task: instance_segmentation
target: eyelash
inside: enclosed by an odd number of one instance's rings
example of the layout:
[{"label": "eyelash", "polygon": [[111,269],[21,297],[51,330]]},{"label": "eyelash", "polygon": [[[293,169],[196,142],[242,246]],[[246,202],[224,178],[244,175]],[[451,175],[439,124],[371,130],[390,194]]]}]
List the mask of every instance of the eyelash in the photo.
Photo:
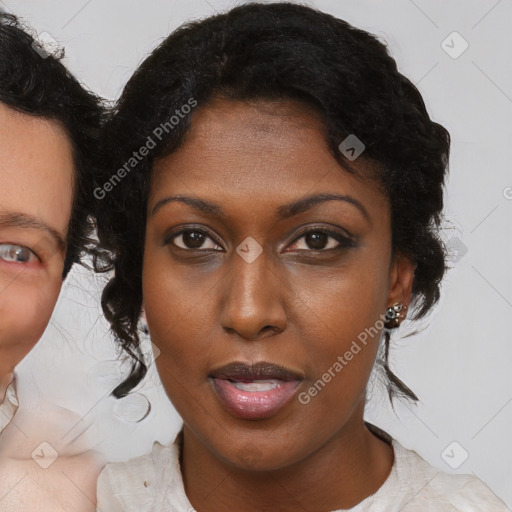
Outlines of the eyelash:
[{"label": "eyelash", "polygon": [[299,251],[312,252],[324,252],[340,250],[348,248],[355,247],[356,243],[353,237],[347,234],[343,234],[337,231],[331,230],[324,227],[319,227],[317,228],[310,228],[303,232],[298,235],[290,245],[294,245],[300,240],[311,234],[321,234],[326,235],[330,238],[334,239],[338,244],[336,247],[328,249],[323,248],[321,249],[299,249]]},{"label": "eyelash", "polygon": [[[36,259],[34,260],[40,261],[40,259],[32,250],[25,246],[17,244],[7,243],[0,243],[0,260],[5,260],[7,263],[11,263],[23,265],[29,264],[33,262],[32,257]],[[21,249],[23,251],[28,251],[29,255],[29,261],[16,261],[17,252]],[[5,258],[7,257],[11,258],[8,260]],[[14,256],[14,261],[12,260]]]},{"label": "eyelash", "polygon": [[[297,236],[290,245],[294,245],[300,240],[311,234],[323,234],[337,241],[339,245],[337,247],[328,249],[299,249],[300,252],[324,252],[340,250],[347,248],[356,247],[356,240],[350,235],[345,235],[337,231],[331,230],[324,227],[318,228],[310,228]],[[181,236],[188,233],[198,233],[204,235],[218,246],[221,246],[215,239],[215,237],[203,228],[199,228],[195,229],[193,227],[189,228],[183,229],[166,237],[164,241],[164,245],[172,244],[179,249],[186,251],[201,251],[205,252],[214,250],[220,252],[219,249],[186,248],[177,246],[175,242],[176,239]]]}]

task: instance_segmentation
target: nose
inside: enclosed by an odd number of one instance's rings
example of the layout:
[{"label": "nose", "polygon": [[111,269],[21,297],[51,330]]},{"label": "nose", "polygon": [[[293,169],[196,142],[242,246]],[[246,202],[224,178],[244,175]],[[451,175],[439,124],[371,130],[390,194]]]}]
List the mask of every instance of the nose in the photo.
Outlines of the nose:
[{"label": "nose", "polygon": [[256,341],[281,333],[286,329],[287,319],[284,304],[284,296],[287,288],[280,275],[263,252],[256,260],[249,263],[235,253],[227,275],[223,282],[223,298],[221,308],[220,321],[224,330],[229,333],[235,333],[245,340]]}]

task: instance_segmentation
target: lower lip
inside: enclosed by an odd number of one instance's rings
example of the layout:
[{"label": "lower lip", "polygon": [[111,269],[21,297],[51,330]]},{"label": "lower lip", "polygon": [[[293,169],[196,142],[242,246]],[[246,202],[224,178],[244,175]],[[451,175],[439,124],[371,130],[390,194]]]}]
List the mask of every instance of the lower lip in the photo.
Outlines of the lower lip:
[{"label": "lower lip", "polygon": [[212,381],[214,390],[224,407],[236,416],[245,419],[265,419],[271,417],[284,407],[294,396],[300,384],[300,381],[283,381],[274,388],[266,391],[244,391],[235,387],[230,380],[213,378]]}]

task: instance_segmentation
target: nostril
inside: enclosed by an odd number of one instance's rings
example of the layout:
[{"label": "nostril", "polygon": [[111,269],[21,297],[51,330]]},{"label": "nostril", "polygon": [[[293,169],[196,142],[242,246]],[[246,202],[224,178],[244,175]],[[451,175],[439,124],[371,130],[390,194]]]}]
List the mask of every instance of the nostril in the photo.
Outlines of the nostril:
[{"label": "nostril", "polygon": [[275,334],[279,334],[283,330],[275,326],[270,325],[266,325],[268,326],[263,327],[260,332],[261,335],[269,336]]}]

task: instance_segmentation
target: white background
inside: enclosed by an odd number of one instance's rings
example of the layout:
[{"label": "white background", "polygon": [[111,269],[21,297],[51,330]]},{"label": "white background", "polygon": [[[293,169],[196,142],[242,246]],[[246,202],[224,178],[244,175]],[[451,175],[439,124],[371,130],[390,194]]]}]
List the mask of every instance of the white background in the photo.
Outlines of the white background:
[{"label": "white background", "polygon": [[[445,471],[452,471],[441,455],[452,441],[459,443],[450,454],[456,462],[467,451],[469,456],[456,472],[476,474],[512,506],[512,342],[509,323],[512,316],[512,77],[510,62],[512,42],[512,4],[511,0],[431,1],[422,0],[352,1],[321,0],[309,3],[385,39],[402,72],[418,85],[433,119],[448,127],[453,141],[446,211],[450,226],[444,236],[455,250],[440,306],[423,326],[423,333],[401,340],[392,354],[392,367],[422,400],[418,406],[397,405],[395,414],[377,388],[368,407],[368,417],[407,447],[415,450],[433,465]],[[107,460],[122,460],[148,451],[154,439],[170,443],[179,427],[179,419],[164,394],[154,371],[137,395],[121,403],[107,396],[122,373],[97,302],[103,280],[76,268],[66,283],[52,322],[39,345],[19,367],[21,407],[52,402],[77,413],[77,431],[93,423],[99,446]],[[39,33],[47,32],[67,49],[65,63],[86,85],[105,98],[114,100],[138,64],[166,35],[185,20],[206,16],[238,3],[221,0],[69,0],[65,2],[46,0],[6,0],[1,6],[26,18]],[[456,30],[470,45],[456,60],[444,52],[442,41],[456,52],[463,42],[451,33]],[[153,406],[147,418],[137,424],[147,405],[146,396]]]}]

